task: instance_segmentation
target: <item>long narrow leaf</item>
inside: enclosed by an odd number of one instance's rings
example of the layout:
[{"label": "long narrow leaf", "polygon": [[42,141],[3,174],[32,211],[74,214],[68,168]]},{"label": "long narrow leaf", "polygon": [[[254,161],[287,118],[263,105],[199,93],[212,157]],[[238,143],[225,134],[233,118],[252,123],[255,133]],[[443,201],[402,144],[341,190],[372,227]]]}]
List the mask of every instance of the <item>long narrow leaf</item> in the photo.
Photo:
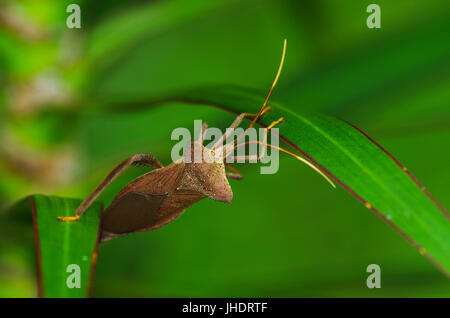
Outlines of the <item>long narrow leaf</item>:
[{"label": "long narrow leaf", "polygon": [[[280,126],[280,137],[304,156],[364,204],[364,206],[374,212],[401,234],[418,249],[420,253],[428,258],[442,271],[448,275],[450,271],[450,229],[449,214],[425,189],[399,161],[360,130],[347,122],[328,116],[316,114],[302,114],[276,104],[271,103],[273,110],[265,115],[260,121],[260,125],[267,125],[281,117],[286,120]],[[175,100],[191,104],[216,106],[235,113],[256,112],[263,101],[265,94],[256,94],[251,90],[228,86],[198,89],[173,97],[150,101],[139,101],[132,104],[114,106],[121,111],[147,107],[170,100]]]},{"label": "long narrow leaf", "polygon": [[37,269],[38,293],[40,297],[86,297],[89,293],[93,277],[96,262],[97,250],[99,239],[99,226],[101,211],[101,205],[94,204],[78,222],[61,222],[57,220],[57,216],[66,216],[73,215],[81,200],[35,195],[30,198],[33,225],[35,236]]}]

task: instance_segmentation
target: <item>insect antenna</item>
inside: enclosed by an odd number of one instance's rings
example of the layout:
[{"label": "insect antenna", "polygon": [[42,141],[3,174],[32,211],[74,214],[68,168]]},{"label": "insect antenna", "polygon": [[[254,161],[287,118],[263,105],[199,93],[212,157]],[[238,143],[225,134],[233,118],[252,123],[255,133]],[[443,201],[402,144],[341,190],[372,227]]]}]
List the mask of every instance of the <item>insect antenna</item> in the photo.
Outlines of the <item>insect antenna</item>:
[{"label": "insect antenna", "polygon": [[254,125],[261,115],[264,109],[267,105],[269,99],[277,83],[282,70],[285,58],[286,52],[287,41],[288,40],[284,39],[282,55],[280,64],[275,78],[268,93],[262,106],[253,120],[249,126],[249,128],[253,127]]},{"label": "insect antenna", "polygon": [[258,141],[248,141],[250,142],[242,143],[240,144],[235,146],[234,149],[236,149],[239,147],[251,144],[258,144],[277,149],[280,151],[285,153],[295,158],[304,163],[310,167],[323,177],[333,188],[336,188],[335,184],[332,182],[330,178],[314,165],[312,163],[305,159],[293,153],[278,146],[273,145]]},{"label": "insect antenna", "polygon": [[273,82],[265,99],[263,104],[254,118],[247,129],[234,141],[234,144],[237,144],[240,140],[246,136],[249,130],[253,127],[256,122],[262,115],[266,107],[270,97],[277,83],[282,70],[285,58],[286,52],[287,41],[288,40],[284,39],[282,55],[280,64],[277,73]]}]

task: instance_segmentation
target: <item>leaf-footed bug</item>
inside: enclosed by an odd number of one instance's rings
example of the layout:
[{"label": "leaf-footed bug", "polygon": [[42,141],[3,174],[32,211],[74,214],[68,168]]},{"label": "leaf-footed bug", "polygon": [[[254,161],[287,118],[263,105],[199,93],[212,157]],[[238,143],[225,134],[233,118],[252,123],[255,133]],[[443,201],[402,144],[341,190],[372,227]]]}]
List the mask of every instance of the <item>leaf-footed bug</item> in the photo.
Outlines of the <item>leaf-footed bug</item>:
[{"label": "leaf-footed bug", "polygon": [[[235,119],[230,128],[237,128],[245,118],[252,120],[248,128],[235,140],[225,145],[221,145],[227,136],[226,132],[210,149],[203,146],[203,141],[208,124],[203,125],[201,134],[197,140],[190,143],[190,156],[194,156],[195,152],[201,150],[203,161],[188,160],[180,159],[165,167],[156,159],[152,156],[147,154],[137,154],[123,161],[110,172],[106,177],[80,205],[77,209],[75,216],[58,217],[59,221],[76,221],[108,186],[126,169],[132,165],[141,165],[157,168],[130,182],[118,193],[107,209],[103,212],[102,229],[102,241],[104,241],[138,231],[152,230],[167,224],[183,213],[185,209],[202,199],[208,197],[217,201],[231,203],[233,195],[228,179],[242,179],[242,175],[236,170],[224,162],[225,158],[237,148],[252,143],[257,143],[266,147],[273,147],[307,164],[321,175],[334,187],[333,182],[321,171],[307,160],[279,147],[266,143],[267,132],[281,122],[283,118],[273,122],[264,130],[263,142],[253,141],[237,144],[243,138],[254,125],[261,116],[271,109],[267,104],[281,72],[283,66],[286,50],[286,40],[284,40],[281,62],[274,80],[262,106],[256,114],[242,113]],[[254,158],[257,162],[264,156],[264,152]],[[211,158],[217,158],[218,153],[221,160],[211,160]],[[226,167],[233,171],[226,173]],[[247,160],[251,156],[245,156]]]}]

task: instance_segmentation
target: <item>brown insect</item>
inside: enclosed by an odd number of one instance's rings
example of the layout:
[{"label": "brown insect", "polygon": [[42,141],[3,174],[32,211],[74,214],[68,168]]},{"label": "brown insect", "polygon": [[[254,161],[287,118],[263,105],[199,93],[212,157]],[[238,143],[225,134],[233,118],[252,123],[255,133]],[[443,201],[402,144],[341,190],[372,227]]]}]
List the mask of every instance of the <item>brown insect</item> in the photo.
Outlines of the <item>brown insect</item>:
[{"label": "brown insect", "polygon": [[[204,123],[199,139],[190,143],[190,154],[192,159],[196,151],[201,150],[202,154],[202,161],[198,163],[192,160],[181,159],[165,167],[156,159],[152,156],[147,154],[137,154],[123,161],[110,172],[106,177],[80,205],[76,211],[76,216],[70,217],[58,217],[62,221],[76,221],[106,188],[127,168],[132,165],[141,165],[157,168],[128,183],[116,196],[113,201],[103,213],[102,219],[102,241],[104,241],[138,231],[152,230],[167,224],[176,218],[190,206],[202,199],[208,197],[217,201],[231,203],[233,195],[228,179],[242,179],[242,175],[223,161],[212,160],[219,152],[225,159],[230,151],[252,142],[237,144],[262,115],[271,109],[267,104],[279,77],[283,65],[286,49],[286,41],[285,39],[281,61],[274,81],[262,106],[257,114],[244,113],[239,115],[229,128],[237,128],[244,118],[251,118],[252,122],[244,133],[231,143],[218,148],[217,145],[225,140],[227,133],[210,149],[203,146],[203,141],[207,127]],[[268,126],[264,131],[264,142],[252,141],[269,147],[274,147],[298,159],[307,164],[315,170],[334,186],[330,179],[308,161],[284,149],[266,143],[267,132],[284,119],[282,117]],[[257,162],[264,156],[264,152],[255,158]],[[233,172],[225,172],[227,167]],[[245,156],[249,161],[252,156]]]}]

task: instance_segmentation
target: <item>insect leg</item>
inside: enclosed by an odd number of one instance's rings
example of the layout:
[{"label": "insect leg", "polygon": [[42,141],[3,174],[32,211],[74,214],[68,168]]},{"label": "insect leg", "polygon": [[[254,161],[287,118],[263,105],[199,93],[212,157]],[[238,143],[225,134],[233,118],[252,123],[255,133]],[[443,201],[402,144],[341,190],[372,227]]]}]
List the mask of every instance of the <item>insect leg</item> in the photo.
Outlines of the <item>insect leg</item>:
[{"label": "insect leg", "polygon": [[242,180],[243,178],[242,174],[238,174],[230,172],[227,172],[226,175],[227,178],[229,179]]},{"label": "insect leg", "polygon": [[[252,161],[256,160],[256,162],[259,162],[264,156],[267,148],[266,144],[267,140],[267,132],[269,131],[278,124],[284,121],[284,120],[283,116],[276,121],[273,121],[270,125],[265,128],[263,134],[263,142],[261,143],[262,147],[261,146],[262,150],[259,156],[254,155],[238,156],[234,159],[239,160],[245,159],[245,161]],[[249,143],[242,143],[235,146],[235,149],[246,145]]]},{"label": "insect leg", "polygon": [[58,217],[58,220],[63,221],[77,221],[80,217],[97,198],[118,176],[131,165],[151,166],[155,168],[163,168],[162,164],[156,159],[152,156],[147,154],[137,154],[123,161],[112,170],[106,177],[93,191],[80,205],[76,210],[76,215],[72,217]]},{"label": "insect leg", "polygon": [[[284,121],[284,118],[282,117],[277,120],[278,121],[273,121],[265,130],[264,128],[263,143],[266,144],[267,140],[267,132],[269,131],[275,126],[280,123]],[[257,161],[260,161],[265,155],[265,151],[266,153],[267,146],[263,145],[261,153],[258,158]]]},{"label": "insect leg", "polygon": [[226,167],[232,171],[233,172],[227,172],[226,174],[227,178],[239,180],[243,179],[243,175],[237,170],[230,165],[226,163],[225,162],[225,167]]},{"label": "insect leg", "polygon": [[205,137],[206,132],[208,128],[208,124],[207,123],[203,123],[202,130],[197,141],[201,144],[203,144],[203,141]]},{"label": "insect leg", "polygon": [[[242,114],[238,115],[229,128],[233,129],[238,127],[243,120],[245,118],[249,119],[254,118],[259,114],[244,113],[240,113]],[[211,149],[215,148],[225,140],[227,136],[231,133],[231,130],[227,130],[222,136],[214,145]],[[271,110],[271,106],[267,106],[262,112],[259,116],[261,117],[262,115]]]},{"label": "insect leg", "polygon": [[[334,184],[328,176],[312,163],[309,161],[297,155],[278,146],[276,146],[269,144],[263,143],[259,141],[252,141],[244,143],[237,145],[239,146],[247,144],[263,144],[268,147],[274,148],[291,156],[308,165],[309,166],[323,177],[332,187],[336,188],[335,184]],[[246,158],[251,158],[248,156],[246,156]]]}]

